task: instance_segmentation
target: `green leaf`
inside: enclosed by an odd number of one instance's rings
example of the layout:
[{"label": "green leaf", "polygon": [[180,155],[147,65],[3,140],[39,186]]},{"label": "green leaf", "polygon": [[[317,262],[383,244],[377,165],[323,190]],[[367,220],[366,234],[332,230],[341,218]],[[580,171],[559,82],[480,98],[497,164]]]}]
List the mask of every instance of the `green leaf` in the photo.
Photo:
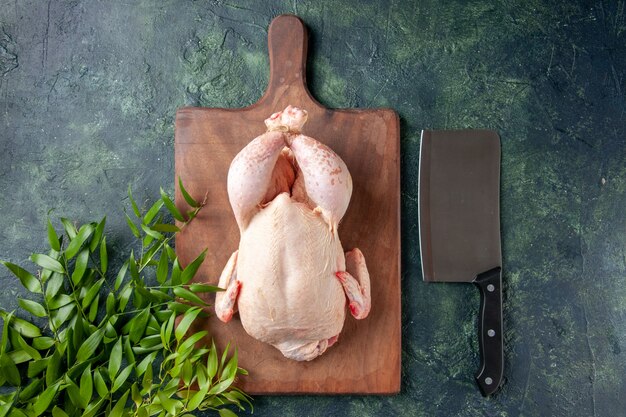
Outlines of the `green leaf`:
[{"label": "green leaf", "polygon": [[52,402],[57,392],[60,385],[61,384],[57,383],[48,387],[47,389],[42,392],[35,402],[33,408],[34,415],[35,417],[40,415],[47,410],[47,409]]},{"label": "green leaf", "polygon": [[151,226],[151,229],[159,232],[166,233],[173,233],[180,232],[180,228],[172,224],[171,224],[158,223]]},{"label": "green leaf", "polygon": [[191,197],[191,196],[184,187],[183,184],[182,180],[179,176],[179,189],[180,191],[188,205],[194,208],[197,208],[201,206],[201,204]]},{"label": "green leaf", "polygon": [[137,384],[136,382],[132,384],[131,389],[131,397],[133,402],[135,403],[136,407],[138,407],[142,404],[143,400],[143,398],[139,391],[139,389]]},{"label": "green leaf", "polygon": [[[42,286],[47,282],[51,275],[55,274],[56,273],[52,271],[47,269],[44,269],[40,271],[40,275],[39,279],[41,283]],[[49,256],[54,259],[58,259],[59,257],[59,253],[51,249],[48,253],[48,257]]]},{"label": "green leaf", "polygon": [[231,376],[233,377],[224,380],[215,385],[209,390],[208,395],[214,395],[222,393],[230,387],[234,381],[235,376]]},{"label": "green leaf", "polygon": [[69,417],[69,415],[67,413],[57,406],[55,406],[52,411],[52,416],[55,417]]},{"label": "green leaf", "polygon": [[114,286],[115,291],[117,291],[120,287],[122,283],[129,265],[127,260],[122,266],[117,274]]},{"label": "green leaf", "polygon": [[161,391],[157,391],[157,396],[159,399],[161,404],[166,411],[172,415],[177,415],[177,411],[182,408],[183,405],[181,401],[171,399]]},{"label": "green leaf", "polygon": [[29,338],[33,338],[41,336],[41,332],[39,328],[31,323],[25,320],[16,317],[12,317],[10,321],[10,326],[14,329],[20,334],[25,337]]},{"label": "green leaf", "polygon": [[108,366],[109,378],[113,379],[117,374],[121,365],[122,359],[122,337],[119,337],[118,340],[113,347],[111,353]]},{"label": "green leaf", "polygon": [[[152,325],[158,333],[159,327],[162,323],[167,321],[170,317],[171,313],[167,308],[163,309],[155,309],[153,312],[153,316],[156,322]],[[161,289],[164,291],[168,291],[169,290],[165,288]],[[152,323],[152,318],[151,321]]]},{"label": "green leaf", "polygon": [[135,356],[133,352],[131,343],[129,338],[127,336],[125,339],[123,348],[126,359],[129,364],[135,364],[136,361]]},{"label": "green leaf", "polygon": [[77,231],[75,227],[71,221],[65,218],[60,219],[64,227],[65,231],[70,239],[71,240],[75,238],[77,234]]},{"label": "green leaf", "polygon": [[35,349],[26,343],[26,342],[18,333],[17,338],[18,344],[21,349],[31,358],[35,360],[39,360],[42,359],[41,354]]},{"label": "green leaf", "polygon": [[[150,246],[150,244],[154,241],[154,237],[151,236],[147,234],[143,237],[142,244],[144,248]],[[142,229],[143,231],[143,227],[147,227],[143,225]],[[144,257],[145,259],[145,254]]]},{"label": "green leaf", "polygon": [[181,270],[178,258],[176,257],[173,262],[172,270],[170,280],[172,285],[180,285],[181,283],[180,279],[181,275]]},{"label": "green leaf", "polygon": [[133,365],[129,365],[121,371],[117,377],[115,377],[111,390],[111,393],[115,393],[124,383],[128,378],[130,374],[133,369]]},{"label": "green leaf", "polygon": [[186,312],[180,322],[176,328],[175,333],[176,340],[180,342],[188,330],[191,325],[198,315],[202,309],[195,307]]},{"label": "green leaf", "polygon": [[32,359],[30,355],[26,352],[24,350],[18,349],[19,350],[14,350],[8,353],[8,355],[12,362],[17,365],[30,361]]},{"label": "green leaf", "polygon": [[56,251],[59,252],[61,249],[59,239],[55,230],[49,218],[47,221],[47,231],[49,243],[51,248]]},{"label": "green leaf", "polygon": [[144,375],[142,379],[142,384],[143,392],[147,393],[151,391],[152,385],[153,374],[153,370],[151,365],[148,365],[145,370]]},{"label": "green leaf", "polygon": [[112,342],[117,340],[118,336],[117,332],[114,326],[113,325],[116,321],[115,317],[110,317],[105,326],[104,331],[104,335],[103,339],[105,343],[105,344],[109,344]]},{"label": "green leaf", "polygon": [[237,371],[238,356],[238,352],[236,348],[235,351],[233,355],[224,368],[222,372],[222,374],[220,378],[221,380],[228,379],[232,377],[234,379],[236,375]]},{"label": "green leaf", "polygon": [[125,217],[128,225],[131,231],[136,238],[140,238],[142,236],[141,235],[137,227],[128,215],[129,214],[125,214]]},{"label": "green leaf", "polygon": [[185,300],[201,305],[206,305],[206,304],[202,299],[192,292],[182,287],[174,287],[173,291],[175,295]]},{"label": "green leaf", "polygon": [[91,358],[93,354],[97,349],[99,347],[103,337],[103,329],[98,329],[87,339],[77,352],[76,359],[79,362],[83,362]]},{"label": "green leaf", "polygon": [[[142,404],[137,410],[137,417],[149,417],[149,411],[151,408],[151,406],[147,404]],[[164,412],[159,413],[159,417],[165,416]],[[155,413],[157,412],[159,411],[155,411]]]},{"label": "green leaf", "polygon": [[32,342],[32,346],[36,349],[41,350],[46,350],[54,346],[54,339],[50,337],[41,336],[41,337],[34,338]]},{"label": "green leaf", "polygon": [[162,344],[161,337],[159,334],[154,334],[156,335],[147,336],[143,338],[138,342],[141,347],[148,348],[156,346],[160,344]]},{"label": "green leaf", "polygon": [[222,353],[219,369],[223,369],[228,353],[230,346],[230,342],[228,342],[226,347]]},{"label": "green leaf", "polygon": [[123,414],[126,404],[130,390],[127,390],[117,402],[116,404],[112,409],[108,417],[121,417]]},{"label": "green leaf", "polygon": [[125,309],[132,293],[132,287],[129,282],[121,292],[118,298],[119,299],[118,310],[119,312],[123,312]]},{"label": "green leaf", "polygon": [[59,350],[55,350],[49,358],[46,369],[46,385],[50,386],[55,383],[58,378],[60,374],[60,370],[62,357]]},{"label": "green leaf", "polygon": [[51,310],[55,310],[67,305],[73,302],[74,301],[72,297],[66,294],[61,294],[49,300],[48,301],[48,308]]},{"label": "green leaf", "polygon": [[33,254],[30,258],[32,262],[33,262],[42,267],[49,270],[63,274],[65,273],[65,270],[59,261],[50,257],[50,256],[43,254]]},{"label": "green leaf", "polygon": [[[76,285],[80,282],[83,277],[86,270],[89,259],[89,249],[85,247],[79,254],[76,259],[74,270],[71,277],[73,283]],[[77,241],[75,239],[72,243]]]},{"label": "green leaf", "polygon": [[168,258],[166,254],[165,253],[161,253],[158,264],[156,274],[157,282],[159,282],[162,286],[167,279],[169,263],[168,262]]},{"label": "green leaf", "polygon": [[[164,239],[164,236],[160,233],[156,231],[153,230],[147,226],[143,224],[142,223],[141,227],[144,232],[149,236],[160,241]],[[143,245],[146,246],[146,244]]]},{"label": "green leaf", "polygon": [[141,214],[139,209],[132,195],[131,185],[129,184],[127,193],[128,193],[129,200],[130,200],[133,211],[137,218],[141,218]]},{"label": "green leaf", "polygon": [[40,304],[34,301],[19,298],[17,303],[25,310],[37,317],[45,317],[47,313],[44,307]]},{"label": "green leaf", "polygon": [[42,391],[43,384],[44,380],[41,378],[37,379],[34,379],[27,387],[23,388],[19,394],[19,401],[23,403],[29,400],[34,397]]},{"label": "green leaf", "polygon": [[100,372],[100,369],[96,369],[94,373],[94,384],[97,392],[100,397],[103,398],[108,397],[109,391],[105,381]]},{"label": "green leaf", "polygon": [[108,264],[108,259],[106,241],[106,237],[104,237],[100,246],[100,262],[101,270],[102,274],[105,274],[107,270]]},{"label": "green leaf", "polygon": [[50,278],[47,282],[45,292],[46,300],[49,300],[56,296],[56,295],[63,286],[64,280],[64,275],[54,272]]},{"label": "green leaf", "polygon": [[132,319],[132,323],[130,328],[129,335],[131,342],[136,343],[141,339],[143,335],[150,316],[150,306],[142,310],[139,314]]},{"label": "green leaf", "polygon": [[138,281],[140,280],[139,269],[138,271],[138,266],[134,257],[134,253],[132,250],[128,262],[129,262],[129,266],[131,277],[133,280]]},{"label": "green leaf", "polygon": [[184,217],[182,215],[170,198],[165,192],[162,188],[160,189],[161,197],[165,205],[168,210],[176,220],[183,222],[185,221]]},{"label": "green leaf", "polygon": [[106,222],[106,215],[98,224],[95,230],[95,232],[91,240],[89,248],[91,252],[94,252],[98,245],[99,245],[103,235],[104,229]]},{"label": "green leaf", "polygon": [[211,381],[216,374],[218,368],[217,349],[213,340],[212,343],[209,354],[207,360],[207,373],[208,381]]},{"label": "green leaf", "polygon": [[[105,405],[106,398],[101,398],[101,399],[96,402],[96,401],[93,402],[88,405],[81,417],[94,417],[102,406],[104,403]],[[117,407],[120,403],[118,402],[119,403],[115,406]],[[113,414],[109,414],[110,417]],[[122,414],[120,412],[120,414],[118,416]]]},{"label": "green leaf", "polygon": [[69,333],[68,336],[68,348],[70,345],[73,349],[74,355],[80,347],[84,341],[85,337],[85,323],[83,319],[81,314],[77,314],[73,319],[70,326],[73,331],[72,340],[69,340]]},{"label": "green leaf", "polygon": [[200,387],[202,388],[194,394],[193,395],[189,401],[186,407],[188,411],[192,411],[196,409],[202,402],[207,394],[210,387],[210,385],[208,384],[203,384],[205,385]]},{"label": "green leaf", "polygon": [[177,258],[176,256],[176,252],[175,251],[169,244],[166,243],[165,242],[164,247],[167,253],[168,257],[171,262],[175,262]]},{"label": "green leaf", "polygon": [[192,352],[188,351],[193,348],[194,345],[208,334],[208,331],[202,331],[195,333],[184,340],[184,342],[178,347],[177,351],[182,355],[186,355]]},{"label": "green leaf", "polygon": [[66,391],[70,398],[72,404],[76,407],[84,409],[88,406],[89,402],[89,398],[85,398],[81,395],[79,387],[70,379],[66,377]]},{"label": "green leaf", "polygon": [[152,221],[163,205],[163,201],[161,200],[157,200],[147,212],[143,219],[143,224],[145,225],[149,225],[151,221]]},{"label": "green leaf", "polygon": [[[16,392],[18,391],[15,391],[7,398],[7,402],[0,402],[0,417],[6,417],[10,410],[11,412],[11,417],[23,417],[21,416],[13,416],[14,412],[15,414],[15,409],[13,409],[13,403],[11,402],[15,396]],[[4,385],[4,380],[2,375],[0,375],[0,386]],[[142,417],[148,417],[146,416],[139,416]]]},{"label": "green leaf", "polygon": [[14,386],[20,385],[21,379],[19,371],[16,365],[12,359],[5,352],[0,355],[0,373],[5,379],[8,383]]},{"label": "green leaf", "polygon": [[79,229],[78,233],[75,238],[71,240],[65,251],[65,254],[68,260],[74,257],[79,251],[84,242],[91,236],[94,231],[94,227],[90,224],[85,224]]},{"label": "green leaf", "polygon": [[63,335],[64,342],[63,347],[66,357],[66,363],[71,364],[75,363],[75,358],[76,350],[72,342],[74,338],[74,326],[69,326],[63,330],[64,337]]},{"label": "green leaf", "polygon": [[86,399],[87,403],[90,401],[93,393],[93,382],[91,372],[91,365],[89,364],[82,374],[80,381],[80,394],[83,399]]},{"label": "green leaf", "polygon": [[106,279],[102,278],[99,280],[93,285],[91,287],[87,292],[81,303],[83,309],[87,309],[87,308],[98,294],[101,288],[105,281],[105,280]]},{"label": "green leaf", "polygon": [[226,408],[220,408],[219,410],[218,408],[218,412],[220,416],[221,417],[237,417],[237,415],[232,411]]},{"label": "green leaf", "polygon": [[175,312],[179,314],[182,314],[195,307],[191,305],[174,301],[167,303],[168,309]]},{"label": "green leaf", "polygon": [[205,258],[207,253],[207,248],[202,253],[183,270],[181,276],[181,283],[186,284],[193,278]]},{"label": "green leaf", "polygon": [[5,352],[9,346],[9,325],[7,325],[11,322],[14,312],[7,313],[0,309],[0,317],[2,317],[4,323],[3,324],[2,337],[0,340],[0,354]]},{"label": "green leaf", "polygon": [[28,364],[27,375],[29,378],[33,378],[38,375],[46,369],[49,361],[51,359],[48,357],[43,359],[39,360],[30,361]]},{"label": "green leaf", "polygon": [[69,304],[62,307],[51,314],[52,322],[55,328],[55,329],[59,329],[70,317],[74,310],[75,306],[74,304]]},{"label": "green leaf", "polygon": [[195,293],[202,292],[218,292],[223,291],[225,290],[221,288],[216,286],[205,284],[192,284],[189,286],[189,290]]},{"label": "green leaf", "polygon": [[23,286],[31,292],[36,293],[42,293],[41,285],[39,281],[32,274],[15,264],[8,262],[4,261],[0,261],[3,265],[9,269],[21,282]]},{"label": "green leaf", "polygon": [[99,307],[99,302],[100,294],[96,294],[96,296],[89,306],[88,316],[88,320],[93,323],[96,320]]},{"label": "green leaf", "polygon": [[144,359],[135,367],[137,377],[140,377],[145,371],[146,373],[147,368],[151,366],[155,359],[158,353],[159,352],[153,352],[144,357]]},{"label": "green leaf", "polygon": [[246,409],[242,403],[243,402],[250,406],[252,414],[253,410],[253,406],[250,399],[247,395],[240,391],[235,387],[231,387],[231,390],[222,394],[222,396],[238,406],[242,410]]},{"label": "green leaf", "polygon": [[[149,319],[146,334],[155,334],[159,332],[160,324],[164,321],[160,319],[165,316],[161,312],[168,312],[165,310],[159,311],[155,308],[152,312],[152,314]],[[170,317],[167,314],[166,317]]]},{"label": "green leaf", "polygon": [[19,409],[15,408],[13,408],[9,414],[8,417],[30,417],[26,413]]},{"label": "green leaf", "polygon": [[191,361],[187,360],[183,363],[181,374],[184,384],[189,385],[194,375],[193,365],[192,365]]},{"label": "green leaf", "polygon": [[[138,285],[133,289],[133,295],[132,293],[133,301],[133,306],[137,309],[141,309],[147,306],[151,302],[151,298],[149,293],[142,286]],[[148,296],[146,299],[146,294]]]},{"label": "green leaf", "polygon": [[162,340],[162,344],[169,350],[169,346],[171,338],[172,333],[174,328],[176,316],[176,312],[172,312],[167,322],[164,322],[161,327],[160,335]]},{"label": "green leaf", "polygon": [[[153,264],[152,259],[156,253],[161,247],[163,241],[158,241],[153,245],[146,251],[142,257],[142,264],[145,266],[149,264]],[[144,246],[146,246],[145,243]]]},{"label": "green leaf", "polygon": [[[151,288],[148,293],[149,297],[149,299],[153,301],[154,302],[159,302],[170,301],[174,298],[162,290],[156,290],[158,289]],[[143,293],[146,290],[142,290]]]}]

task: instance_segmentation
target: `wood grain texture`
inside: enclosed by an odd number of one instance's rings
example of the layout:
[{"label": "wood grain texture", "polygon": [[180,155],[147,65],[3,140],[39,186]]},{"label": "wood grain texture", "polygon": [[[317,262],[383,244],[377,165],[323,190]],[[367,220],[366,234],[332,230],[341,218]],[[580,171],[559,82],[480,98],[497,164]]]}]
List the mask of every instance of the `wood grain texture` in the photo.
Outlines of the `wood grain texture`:
[{"label": "wood grain texture", "polygon": [[[357,321],[348,314],[338,342],[321,356],[310,362],[297,362],[284,358],[279,351],[248,336],[243,329],[237,315],[226,325],[211,317],[203,324],[221,349],[230,341],[239,349],[240,366],[249,371],[249,376],[239,380],[237,385],[251,394],[348,393],[371,394],[394,394],[400,390],[401,324],[400,279],[400,188],[399,121],[395,112],[388,109],[364,110],[329,110],[312,98],[305,84],[307,36],[303,23],[296,16],[284,15],[274,19],[269,29],[270,79],[266,93],[258,102],[247,108],[235,109],[184,108],[177,111],[175,137],[175,172],[195,199],[202,199],[207,193],[209,202],[197,218],[176,238],[176,250],[183,266],[208,247],[207,257],[195,280],[215,284],[230,254],[237,249],[240,235],[227,197],[226,178],[232,158],[251,140],[265,131],[264,119],[291,104],[307,110],[310,116],[302,132],[328,145],[345,161],[352,175],[354,187],[351,203],[338,231],[345,250],[358,246],[365,255],[372,281],[372,309],[368,319]],[[177,186],[176,203],[180,210],[188,209]]]}]

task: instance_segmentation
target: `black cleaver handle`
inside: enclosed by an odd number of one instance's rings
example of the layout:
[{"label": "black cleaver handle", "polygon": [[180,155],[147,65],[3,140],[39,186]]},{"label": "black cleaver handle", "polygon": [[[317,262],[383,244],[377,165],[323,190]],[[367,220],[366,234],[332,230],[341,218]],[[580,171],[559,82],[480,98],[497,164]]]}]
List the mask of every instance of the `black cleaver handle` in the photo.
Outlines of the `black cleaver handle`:
[{"label": "black cleaver handle", "polygon": [[479,339],[481,363],[480,369],[476,376],[476,380],[483,395],[487,396],[493,394],[498,388],[501,382],[503,374],[503,336],[502,313],[502,288],[501,267],[497,267],[478,275],[474,282],[479,288],[481,292],[481,302],[479,322]]}]

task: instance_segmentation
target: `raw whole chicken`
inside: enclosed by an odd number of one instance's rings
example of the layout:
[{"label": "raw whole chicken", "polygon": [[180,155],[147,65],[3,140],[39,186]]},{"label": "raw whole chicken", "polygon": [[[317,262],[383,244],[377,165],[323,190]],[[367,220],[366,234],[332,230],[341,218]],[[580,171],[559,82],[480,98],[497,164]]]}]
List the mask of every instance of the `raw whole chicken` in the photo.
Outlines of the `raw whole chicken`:
[{"label": "raw whole chicken", "polygon": [[226,290],[217,294],[215,305],[216,314],[221,321],[228,322],[238,309],[242,325],[249,335],[280,350],[285,357],[299,361],[312,360],[336,342],[345,320],[346,303],[355,319],[364,319],[370,311],[370,278],[363,255],[359,249],[353,249],[345,254],[338,236],[337,227],[348,206],[352,190],[352,179],[343,160],[329,148],[316,140],[300,133],[308,112],[289,105],[284,111],[272,114],[266,121],[267,132],[251,141],[232,161],[228,175],[228,195],[241,235],[239,249],[232,254],[221,275],[218,285]]}]

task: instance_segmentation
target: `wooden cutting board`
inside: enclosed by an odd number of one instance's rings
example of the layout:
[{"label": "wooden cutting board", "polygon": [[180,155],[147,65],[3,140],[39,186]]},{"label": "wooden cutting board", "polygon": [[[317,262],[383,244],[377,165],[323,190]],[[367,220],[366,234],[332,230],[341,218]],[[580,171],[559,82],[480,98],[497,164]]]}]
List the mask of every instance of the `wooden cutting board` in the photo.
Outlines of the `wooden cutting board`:
[{"label": "wooden cutting board", "polygon": [[[307,110],[310,116],[302,132],[328,145],[345,161],[352,175],[354,187],[351,203],[338,231],[345,251],[358,246],[364,253],[371,277],[372,293],[372,308],[368,319],[357,321],[348,313],[339,341],[325,353],[311,362],[297,362],[284,358],[279,351],[248,336],[243,329],[237,314],[227,325],[210,316],[204,324],[221,349],[230,341],[239,349],[240,366],[248,370],[249,376],[238,379],[237,386],[252,394],[272,394],[323,393],[394,394],[400,390],[401,324],[400,278],[400,169],[399,118],[391,109],[364,110],[360,109],[334,110],[325,108],[312,97],[307,88],[305,78],[307,42],[306,28],[298,17],[283,15],[274,19],[269,28],[270,81],[265,95],[254,105],[240,109],[202,108],[184,108],[177,111],[175,134],[175,172],[195,199],[200,200],[208,193],[208,203],[198,217],[176,238],[176,250],[182,265],[186,265],[207,247],[207,257],[195,280],[216,284],[220,274],[231,253],[237,249],[240,236],[227,196],[226,179],[231,160],[252,139],[265,132],[264,119],[290,104]],[[188,209],[177,185],[175,202],[181,211]]]}]

